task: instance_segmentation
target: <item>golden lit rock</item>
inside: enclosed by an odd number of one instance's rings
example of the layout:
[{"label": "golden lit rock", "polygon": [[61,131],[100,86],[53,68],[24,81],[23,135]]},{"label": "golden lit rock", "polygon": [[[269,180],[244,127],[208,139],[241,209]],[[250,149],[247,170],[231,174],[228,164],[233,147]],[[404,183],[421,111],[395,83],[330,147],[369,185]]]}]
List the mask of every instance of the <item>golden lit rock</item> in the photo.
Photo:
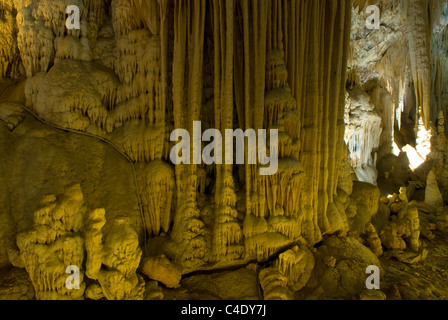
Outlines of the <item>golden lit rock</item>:
[{"label": "golden lit rock", "polygon": [[390,297],[378,290],[365,290],[369,267],[380,271],[381,289],[401,292],[404,298],[439,298],[448,296],[446,277],[437,268],[445,262],[448,227],[448,154],[445,119],[448,111],[448,5],[446,0],[293,0],[0,0],[0,299],[162,300],[167,299],[330,299],[383,300]]}]

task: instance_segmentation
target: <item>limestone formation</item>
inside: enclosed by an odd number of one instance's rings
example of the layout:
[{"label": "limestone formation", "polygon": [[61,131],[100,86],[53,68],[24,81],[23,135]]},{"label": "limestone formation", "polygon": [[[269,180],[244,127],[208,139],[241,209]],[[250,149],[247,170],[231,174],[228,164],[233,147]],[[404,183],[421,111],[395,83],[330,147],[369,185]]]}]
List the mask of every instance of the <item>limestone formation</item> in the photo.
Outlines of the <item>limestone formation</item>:
[{"label": "limestone formation", "polygon": [[24,112],[21,106],[15,103],[5,102],[7,103],[3,103],[0,107],[0,121],[1,121],[7,126],[9,130],[13,130],[23,121],[24,117]]},{"label": "limestone formation", "polygon": [[162,300],[164,299],[164,295],[162,290],[160,286],[159,288],[157,281],[148,281],[146,284],[146,286],[144,300]]},{"label": "limestone formation", "polygon": [[145,283],[142,276],[136,272],[139,265],[142,252],[139,246],[138,235],[124,220],[117,220],[114,224],[105,239],[103,249],[102,262],[106,268],[98,270],[98,281],[105,297],[109,300],[142,300],[145,289]]},{"label": "limestone formation", "polygon": [[175,288],[179,286],[182,274],[182,270],[177,266],[169,261],[169,259],[162,255],[162,256],[154,258],[148,258],[143,260],[142,265],[142,272],[150,278],[150,279],[158,281],[162,283],[169,288]]},{"label": "limestone formation", "polygon": [[370,96],[359,88],[355,88],[349,92],[349,97],[346,103],[345,119],[346,125],[345,138],[351,157],[351,163],[360,181],[376,184],[377,177],[376,168],[376,157],[373,150],[378,148],[380,143],[380,138],[382,130],[382,120],[375,109],[375,107],[371,102]]},{"label": "limestone formation", "polygon": [[[141,252],[136,232],[122,221],[118,219],[103,242],[102,228],[106,222],[104,209],[96,209],[89,212],[85,205],[82,191],[79,183],[68,187],[62,196],[50,195],[44,196],[34,215],[34,227],[17,235],[17,246],[19,250],[18,260],[13,260],[18,267],[25,267],[32,281],[36,294],[36,299],[83,299],[86,286],[85,277],[99,282],[100,286],[93,284],[93,288],[88,288],[86,296],[91,299],[104,296],[108,299],[142,299],[144,281],[135,273],[140,261]],[[66,280],[69,276],[67,270],[72,270],[73,266],[79,270],[79,282],[74,289],[66,286]],[[102,268],[103,263],[107,269]],[[11,257],[15,252],[10,252]]]},{"label": "limestone formation", "polygon": [[444,206],[444,203],[442,195],[439,189],[436,177],[436,173],[434,169],[433,168],[428,175],[426,183],[425,196],[425,202],[435,208],[439,208]]},{"label": "limestone formation", "polygon": [[406,188],[402,187],[400,191],[400,195],[395,195],[389,200],[388,204],[391,208],[391,212],[394,213],[386,223],[380,233],[381,241],[386,248],[391,249],[398,249],[403,250],[408,248],[414,251],[419,251],[420,247],[420,237],[421,229],[420,225],[419,208],[418,204],[415,200],[409,203],[406,194]]},{"label": "limestone formation", "polygon": [[167,164],[160,160],[156,160],[140,168],[137,173],[139,185],[141,189],[142,204],[145,216],[146,228],[148,233],[157,235],[162,232],[167,234],[170,230],[172,219],[171,214],[173,197],[175,189],[174,184],[175,180],[174,175],[174,170]]},{"label": "limestone formation", "polygon": [[402,250],[406,249],[406,244],[402,237],[405,233],[405,226],[401,224],[397,221],[396,216],[393,216],[392,220],[383,230],[381,234],[381,241],[384,246],[389,249],[398,249]]},{"label": "limestone formation", "polygon": [[[17,246],[20,251],[20,257],[30,277],[34,287],[37,299],[76,299],[83,298],[85,287],[83,266],[85,246],[85,242],[80,232],[83,225],[83,219],[87,209],[84,205],[84,200],[80,185],[74,185],[69,187],[64,194],[59,197],[52,195],[45,196],[41,201],[39,209],[34,214],[34,226],[29,230],[17,234]],[[79,290],[69,290],[66,285],[66,268],[70,266],[76,266],[79,270]]]},{"label": "limestone formation", "polygon": [[314,257],[312,253],[308,248],[304,247],[299,247],[297,246],[292,249],[280,254],[277,263],[277,265],[281,272],[285,275],[288,280],[288,285],[293,292],[301,290],[307,283],[310,277],[315,264]]},{"label": "limestone formation", "polygon": [[[365,291],[366,267],[377,266],[387,287],[403,289],[397,265],[404,262],[415,279],[421,271],[437,283],[437,295],[419,284],[420,295],[409,289],[412,297],[448,297],[448,288],[428,263],[443,264],[448,221],[445,204],[448,199],[448,146],[446,136],[448,53],[448,2],[444,0],[63,0],[0,0],[0,298],[22,299],[158,300],[167,299],[390,299],[380,291]],[[380,10],[372,29],[369,21],[372,8]],[[274,162],[277,170],[273,174],[263,175]]]},{"label": "limestone formation", "polygon": [[382,246],[381,241],[375,228],[372,224],[369,224],[366,229],[367,233],[367,241],[369,245],[370,248],[375,255],[379,257],[383,254],[383,250]]},{"label": "limestone formation", "polygon": [[436,226],[437,230],[447,233],[448,233],[448,215],[447,213],[443,213],[437,217],[437,222]]}]

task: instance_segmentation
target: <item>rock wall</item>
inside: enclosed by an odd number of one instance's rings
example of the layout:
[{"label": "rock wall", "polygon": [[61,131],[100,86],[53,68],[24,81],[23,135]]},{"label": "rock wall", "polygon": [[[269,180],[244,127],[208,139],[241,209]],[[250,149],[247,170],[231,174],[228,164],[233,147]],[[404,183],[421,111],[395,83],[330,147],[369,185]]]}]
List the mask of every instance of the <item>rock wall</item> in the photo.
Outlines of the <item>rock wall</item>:
[{"label": "rock wall", "polygon": [[[398,211],[396,221],[389,216],[396,199],[381,205],[376,180],[376,148],[381,156],[389,155],[404,111],[404,94],[415,95],[414,108],[428,130],[432,120],[431,94],[444,97],[443,54],[444,30],[433,39],[440,56],[431,63],[432,27],[443,1],[381,1],[385,22],[381,31],[368,33],[362,23],[366,1],[207,0],[38,0],[18,1],[0,0],[0,45],[0,78],[18,78],[13,90],[0,91],[0,144],[5,152],[0,155],[0,221],[6,226],[0,230],[0,267],[25,268],[38,299],[80,298],[95,299],[124,299],[163,298],[167,288],[189,287],[194,298],[195,273],[244,266],[243,271],[222,274],[222,278],[247,277],[247,297],[254,297],[253,281],[259,281],[265,299],[291,299],[300,291],[315,297],[357,296],[362,289],[364,270],[370,264],[379,265],[383,247],[420,250],[418,210],[408,202]],[[216,163],[208,166],[197,159],[207,141],[197,141],[197,121],[203,131],[213,128],[223,133],[229,129],[278,130],[278,148],[273,149],[273,136],[266,138],[265,156],[278,156],[278,171],[272,175],[260,175],[266,166],[249,161],[257,152],[244,147],[244,164]],[[188,163],[173,165],[170,155],[174,144],[171,134],[174,129],[183,129],[190,134]],[[81,290],[68,292],[63,282],[67,265],[78,265],[81,272]],[[66,6],[75,4],[80,10],[80,30],[66,28]],[[352,168],[369,183],[352,182]],[[445,111],[444,100],[435,99],[437,107]],[[225,287],[220,277],[212,282]],[[225,289],[216,296],[229,297]],[[399,16],[406,14],[406,25]],[[371,49],[374,42],[381,50]]]}]

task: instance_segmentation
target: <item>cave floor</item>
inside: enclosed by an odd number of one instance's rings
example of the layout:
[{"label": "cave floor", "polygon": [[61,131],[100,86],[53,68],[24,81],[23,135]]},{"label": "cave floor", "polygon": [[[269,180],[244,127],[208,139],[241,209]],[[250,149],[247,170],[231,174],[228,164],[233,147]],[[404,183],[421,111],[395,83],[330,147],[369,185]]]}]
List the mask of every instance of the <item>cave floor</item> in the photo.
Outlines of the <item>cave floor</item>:
[{"label": "cave floor", "polygon": [[[398,259],[394,252],[386,251],[380,259],[384,272],[384,276],[381,282],[381,290],[385,292],[388,300],[448,300],[448,235],[439,231],[433,231],[434,238],[430,240],[422,235],[420,236],[422,251],[427,250],[427,258],[411,264],[413,256],[418,258],[418,254],[410,252],[399,252],[405,259]],[[429,223],[436,217],[420,213],[421,222],[425,223]],[[399,260],[407,260],[405,262]]]}]

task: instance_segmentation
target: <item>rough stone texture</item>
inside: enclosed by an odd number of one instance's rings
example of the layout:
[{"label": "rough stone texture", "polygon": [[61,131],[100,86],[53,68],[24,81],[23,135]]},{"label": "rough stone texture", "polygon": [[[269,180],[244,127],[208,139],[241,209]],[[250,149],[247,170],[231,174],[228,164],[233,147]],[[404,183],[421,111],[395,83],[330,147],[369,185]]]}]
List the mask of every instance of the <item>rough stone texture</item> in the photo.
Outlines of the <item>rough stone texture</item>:
[{"label": "rough stone texture", "polygon": [[353,192],[351,196],[351,201],[349,206],[347,210],[347,215],[351,231],[357,231],[361,233],[365,233],[366,228],[372,219],[378,212],[380,190],[376,187],[370,184],[362,182],[355,182],[353,188]]},{"label": "rough stone texture", "polygon": [[222,272],[211,275],[202,275],[192,276],[182,280],[182,288],[189,290],[189,298],[192,299],[199,298],[204,299],[243,300],[255,300],[259,299],[257,288],[257,275],[255,271],[247,268],[243,268],[238,270]]},{"label": "rough stone texture", "polygon": [[[87,210],[84,205],[84,201],[80,185],[69,186],[63,195],[57,197],[53,195],[44,196],[40,203],[40,207],[34,212],[34,225],[29,229],[17,234],[17,246],[20,252],[20,257],[30,277],[36,293],[36,299],[42,300],[65,299],[78,299],[83,297],[86,284],[84,280],[84,272],[82,268],[84,257],[84,240],[80,233],[83,223],[83,218]],[[79,270],[79,289],[73,290],[67,289],[65,280],[68,276],[65,269],[70,266],[76,266]]]},{"label": "rough stone texture", "polygon": [[357,240],[351,237],[347,237],[341,238],[333,236],[325,240],[315,253],[316,265],[310,280],[305,288],[298,295],[299,298],[305,296],[310,299],[333,299],[337,298],[348,299],[353,298],[354,293],[360,294],[365,287],[365,282],[366,278],[361,278],[355,275],[365,272],[368,266],[373,265],[380,266],[380,262],[373,252],[362,244]]},{"label": "rough stone texture", "polygon": [[372,184],[376,184],[377,179],[376,162],[376,157],[373,150],[379,147],[382,128],[382,120],[374,106],[369,95],[358,87],[348,91],[348,98],[346,102],[345,120],[346,124],[345,136],[345,140],[349,150],[351,158],[351,164],[356,173],[359,180],[365,182]]},{"label": "rough stone texture", "polygon": [[[410,289],[398,281],[396,263],[402,263],[413,272],[422,265],[422,274],[430,274],[428,260],[444,263],[443,246],[448,223],[443,201],[448,199],[448,171],[445,115],[447,111],[447,4],[441,0],[354,0],[296,1],[196,0],[0,0],[0,297],[7,299],[207,299],[356,299],[385,298],[380,292],[364,292],[365,268],[374,264],[391,273],[385,297],[442,298],[448,292],[440,280],[428,290],[418,274],[408,280]],[[278,148],[268,137],[269,156],[278,155],[278,171],[270,176],[259,175],[264,166],[247,161],[259,150],[244,150],[244,164],[204,164],[197,161],[174,166],[170,161],[171,131],[182,128],[194,137],[193,122],[201,121],[202,132],[213,127],[223,133],[228,129],[278,129]],[[80,264],[82,289],[69,293],[64,286],[66,264]],[[378,5],[382,16],[379,30],[366,29],[366,5]],[[65,23],[67,5],[80,7],[80,30],[67,30]],[[420,168],[410,168],[410,149],[431,151]],[[192,140],[186,144],[193,151],[201,151],[206,145]]]},{"label": "rough stone texture", "polygon": [[0,300],[33,300],[35,297],[35,293],[30,279],[27,273],[24,269],[14,268],[11,268],[2,270],[0,288]]},{"label": "rough stone texture", "polygon": [[146,275],[151,279],[158,281],[162,283],[169,288],[174,288],[178,287],[181,279],[181,269],[169,261],[164,255],[154,258],[146,258],[142,263],[142,272]]},{"label": "rough stone texture", "polygon": [[425,202],[435,208],[443,207],[444,203],[442,195],[439,189],[436,177],[436,172],[433,168],[428,175],[426,183],[425,196]]}]

